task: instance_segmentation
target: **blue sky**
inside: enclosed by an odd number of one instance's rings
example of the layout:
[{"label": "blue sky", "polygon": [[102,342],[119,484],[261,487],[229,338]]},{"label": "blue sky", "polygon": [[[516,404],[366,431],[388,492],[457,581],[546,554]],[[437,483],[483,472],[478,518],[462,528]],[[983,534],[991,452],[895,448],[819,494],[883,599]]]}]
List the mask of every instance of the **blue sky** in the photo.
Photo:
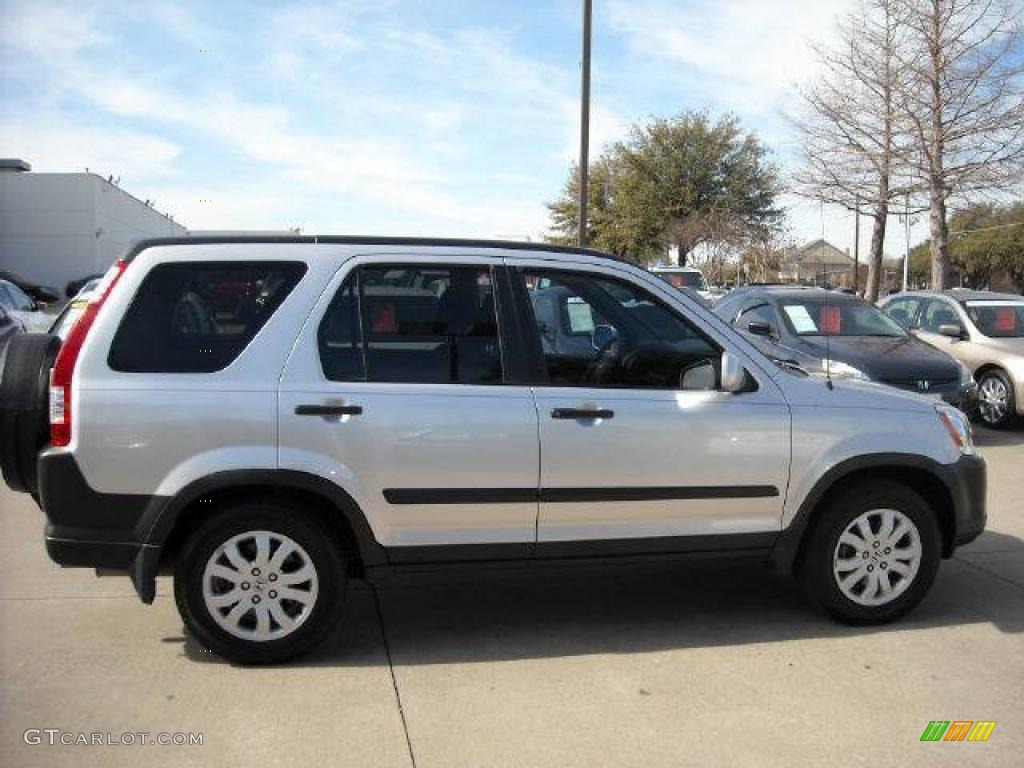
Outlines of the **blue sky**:
[{"label": "blue sky", "polygon": [[[89,169],[121,177],[121,186],[194,229],[276,229],[299,227],[308,232],[537,237],[547,228],[545,203],[558,195],[577,150],[579,74],[580,0],[478,2],[359,0],[344,2],[52,2],[0,0],[0,155],[23,157],[39,172]],[[782,114],[794,106],[793,84],[814,74],[814,61],[806,43],[831,39],[834,19],[850,7],[850,0],[595,0],[592,143],[597,147],[623,137],[632,121],[699,108],[715,116],[731,111],[764,139],[783,168],[793,163],[793,138]],[[817,206],[786,197],[796,240],[819,236],[822,226]],[[826,211],[826,235],[840,247],[852,246],[853,221],[839,211]],[[902,251],[902,238],[889,234],[888,251]],[[868,224],[863,223],[862,246],[866,251]]]}]

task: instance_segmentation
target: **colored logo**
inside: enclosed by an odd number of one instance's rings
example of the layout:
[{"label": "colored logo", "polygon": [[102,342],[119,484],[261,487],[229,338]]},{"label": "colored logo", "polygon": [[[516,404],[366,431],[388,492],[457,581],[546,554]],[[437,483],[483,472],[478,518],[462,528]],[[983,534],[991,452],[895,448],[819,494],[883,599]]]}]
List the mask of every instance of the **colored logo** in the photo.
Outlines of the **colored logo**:
[{"label": "colored logo", "polygon": [[996,721],[929,721],[919,741],[980,741],[987,741],[996,726]]}]

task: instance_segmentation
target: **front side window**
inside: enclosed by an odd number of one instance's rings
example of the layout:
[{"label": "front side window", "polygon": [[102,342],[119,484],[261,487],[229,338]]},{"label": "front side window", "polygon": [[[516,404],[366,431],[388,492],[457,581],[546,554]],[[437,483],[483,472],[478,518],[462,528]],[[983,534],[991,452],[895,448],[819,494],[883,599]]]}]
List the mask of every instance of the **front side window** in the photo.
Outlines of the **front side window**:
[{"label": "front side window", "polygon": [[710,365],[718,370],[722,351],[686,321],[644,291],[630,284],[598,275],[579,273],[522,271],[518,278],[529,297],[548,383],[557,386],[675,389],[686,388],[687,372]]},{"label": "front side window", "polygon": [[932,300],[926,304],[922,312],[920,324],[920,330],[933,333],[939,333],[941,325],[961,325],[956,312],[951,304],[943,300]]},{"label": "front side window", "polygon": [[112,342],[108,362],[113,370],[123,372],[206,373],[220,370],[232,363],[274,313],[301,278],[306,268],[303,263],[256,261],[252,262],[184,262],[158,265],[147,274],[124,316]]},{"label": "front side window", "polygon": [[989,337],[1024,337],[1024,301],[969,301],[964,304],[968,315],[980,332]]},{"label": "front side window", "polygon": [[503,378],[492,274],[488,267],[409,266],[359,267],[349,274],[330,305],[319,328],[318,343],[324,377],[334,381],[362,381],[406,383],[500,384]]},{"label": "front side window", "polygon": [[737,320],[737,326],[742,330],[747,330],[750,323],[755,322],[763,323],[773,330],[777,330],[777,322],[774,309],[768,303],[762,303],[744,310],[740,314]]}]

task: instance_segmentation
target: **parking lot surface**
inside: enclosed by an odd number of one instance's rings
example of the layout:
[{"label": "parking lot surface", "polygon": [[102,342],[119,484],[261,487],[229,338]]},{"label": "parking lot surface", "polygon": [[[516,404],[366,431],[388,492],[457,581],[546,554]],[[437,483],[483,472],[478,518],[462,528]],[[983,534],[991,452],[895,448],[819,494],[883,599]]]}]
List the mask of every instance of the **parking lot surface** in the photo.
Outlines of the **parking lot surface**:
[{"label": "parking lot surface", "polygon": [[[910,617],[886,628],[854,629],[829,622],[803,599],[796,585],[754,564],[670,564],[451,574],[393,580],[375,591],[359,582],[349,590],[346,621],[320,650],[285,667],[247,669],[226,664],[185,637],[167,579],[161,579],[156,602],[148,608],[137,601],[126,578],[94,579],[90,571],[61,570],[48,561],[42,544],[42,515],[28,497],[0,490],[0,766],[230,765],[447,766],[778,765],[1020,765],[1024,739],[1024,430],[998,433],[979,430],[978,441],[989,466],[989,524],[987,533],[943,564],[933,591]],[[56,729],[68,733],[203,733],[203,745],[27,745],[26,729]],[[987,743],[922,743],[919,738],[930,720],[994,720],[998,723]]]}]

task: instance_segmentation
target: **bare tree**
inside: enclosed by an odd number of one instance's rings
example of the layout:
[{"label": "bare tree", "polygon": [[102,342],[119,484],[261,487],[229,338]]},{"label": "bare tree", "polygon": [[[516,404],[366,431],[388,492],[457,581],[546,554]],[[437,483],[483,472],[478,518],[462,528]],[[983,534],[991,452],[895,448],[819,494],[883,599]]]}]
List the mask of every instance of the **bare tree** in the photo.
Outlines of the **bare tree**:
[{"label": "bare tree", "polygon": [[901,158],[910,143],[909,127],[900,109],[899,88],[907,73],[906,30],[898,13],[901,0],[862,0],[860,7],[838,23],[838,43],[832,48],[815,48],[823,71],[815,83],[801,90],[805,110],[794,122],[802,135],[803,164],[794,176],[801,194],[853,210],[870,212],[873,222],[866,297],[875,301],[882,271],[883,248],[890,203],[906,195],[908,179],[898,179]]},{"label": "bare tree", "polygon": [[1006,185],[1020,184],[1024,167],[1024,59],[1021,55],[1020,13],[1003,0],[900,0],[900,12],[911,38],[903,59],[909,76],[900,84],[902,110],[913,126],[917,147],[910,159],[923,188],[927,190],[930,213],[931,288],[944,289],[950,282],[947,205],[952,196],[965,196],[977,190],[1006,189]]},{"label": "bare tree", "polygon": [[777,229],[764,229],[750,240],[740,259],[739,270],[749,282],[768,282],[776,279],[783,259],[787,251],[796,247],[789,230]]}]

